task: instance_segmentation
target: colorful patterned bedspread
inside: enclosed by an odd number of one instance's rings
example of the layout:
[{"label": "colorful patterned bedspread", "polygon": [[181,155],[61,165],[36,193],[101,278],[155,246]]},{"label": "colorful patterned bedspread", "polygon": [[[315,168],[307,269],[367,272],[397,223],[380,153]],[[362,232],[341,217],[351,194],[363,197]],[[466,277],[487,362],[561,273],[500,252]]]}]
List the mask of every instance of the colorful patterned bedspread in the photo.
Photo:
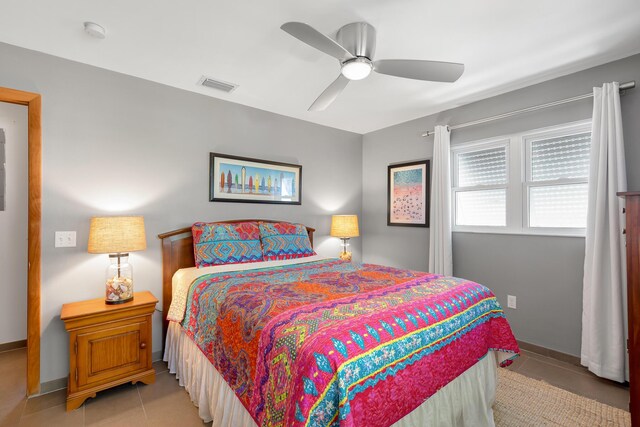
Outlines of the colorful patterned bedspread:
[{"label": "colorful patterned bedspread", "polygon": [[517,355],[519,350],[501,307],[492,292],[482,285],[461,279],[368,264],[351,263],[338,260],[324,260],[296,265],[207,275],[195,280],[189,292],[187,310],[182,326],[232,388],[259,426],[387,426],[402,418],[492,350],[500,350]]}]

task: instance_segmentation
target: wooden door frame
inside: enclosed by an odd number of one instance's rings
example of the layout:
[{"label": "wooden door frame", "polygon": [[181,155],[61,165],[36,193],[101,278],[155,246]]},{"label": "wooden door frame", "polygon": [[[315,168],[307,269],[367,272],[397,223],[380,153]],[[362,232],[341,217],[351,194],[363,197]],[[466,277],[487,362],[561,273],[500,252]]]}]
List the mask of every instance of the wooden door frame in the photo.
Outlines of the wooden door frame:
[{"label": "wooden door frame", "polygon": [[13,89],[0,87],[0,102],[4,102],[28,106],[28,250],[27,305],[27,395],[37,394],[40,390],[40,347],[41,283],[41,219],[42,159],[41,97],[42,95]]}]

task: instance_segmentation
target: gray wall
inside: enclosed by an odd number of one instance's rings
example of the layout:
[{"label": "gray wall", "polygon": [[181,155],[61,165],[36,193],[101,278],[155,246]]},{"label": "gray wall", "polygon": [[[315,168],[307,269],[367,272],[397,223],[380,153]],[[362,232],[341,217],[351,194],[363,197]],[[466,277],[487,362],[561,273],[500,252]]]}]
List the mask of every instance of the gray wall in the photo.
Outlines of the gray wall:
[{"label": "gray wall", "polygon": [[[156,234],[189,225],[195,221],[259,217],[298,221],[317,229],[316,250],[322,255],[337,255],[340,240],[328,237],[331,213],[361,214],[362,174],[362,136],[254,109],[0,43],[0,85],[43,94],[42,349],[41,382],[47,382],[68,375],[68,338],[58,314],[63,303],[104,296],[104,272],[108,263],[107,256],[86,253],[90,217],[95,215],[136,213],[145,216],[148,249],[131,255],[135,290],[149,290],[161,298],[161,251]],[[210,151],[303,164],[303,198],[301,206],[289,206],[208,202],[208,155]],[[54,249],[55,230],[76,230],[78,247]],[[154,318],[153,351],[161,349],[161,316],[157,312]],[[352,239],[354,259],[361,259],[361,239]]]},{"label": "gray wall", "polygon": [[[582,282],[584,250],[584,238],[461,233],[454,233],[453,240],[454,275],[471,279],[489,286],[506,308],[506,294],[518,296],[518,309],[505,310],[518,339],[579,356],[581,338]],[[386,176],[388,164],[432,157],[433,138],[421,138],[421,133],[437,124],[451,124],[462,123],[542,103],[586,93],[605,82],[636,80],[640,85],[640,54],[631,57],[457,108],[366,134],[363,145],[363,227],[364,261],[424,270],[428,267],[428,229],[386,226]],[[590,118],[592,111],[592,101],[586,100],[492,123],[452,131],[452,145],[475,140]],[[640,88],[628,92],[622,99],[622,105],[629,189],[640,190],[640,169],[636,166],[640,160]]]},{"label": "gray wall", "polygon": [[[8,343],[26,339],[26,327],[27,249],[28,180],[27,169],[28,160],[27,115],[27,107],[13,104],[0,103],[0,129],[4,129],[5,137],[5,159],[0,155],[0,164],[6,161],[6,209],[0,212],[0,287],[2,294],[0,301],[0,343]],[[5,185],[0,177],[0,185]]]},{"label": "gray wall", "polygon": [[[150,290],[161,297],[161,254],[156,234],[203,220],[261,217],[298,221],[317,228],[316,249],[320,254],[333,255],[339,251],[339,241],[328,237],[331,213],[354,213],[361,216],[362,238],[351,240],[355,259],[424,270],[427,266],[428,229],[386,226],[386,166],[391,163],[431,157],[432,139],[419,136],[435,124],[458,123],[590,91],[592,86],[608,81],[640,80],[640,55],[362,136],[269,113],[0,43],[0,85],[43,94],[43,103],[42,382],[66,377],[68,368],[68,340],[58,313],[63,303],[102,296],[106,256],[86,254],[89,218],[95,214],[144,214],[147,227],[148,250],[132,254],[136,290]],[[507,292],[519,297],[517,310],[507,312],[518,338],[572,354],[579,353],[582,264],[585,239],[458,233],[454,235],[454,274],[490,285],[504,304]],[[303,164],[303,206],[208,203],[208,153],[212,151]],[[591,102],[586,101],[504,121],[453,132],[452,144],[587,118],[591,115]],[[637,89],[622,98],[630,189],[640,188],[640,171],[634,165],[640,158],[640,95]],[[54,249],[54,231],[77,230],[78,248]],[[160,349],[160,313],[154,318],[154,352]]]}]

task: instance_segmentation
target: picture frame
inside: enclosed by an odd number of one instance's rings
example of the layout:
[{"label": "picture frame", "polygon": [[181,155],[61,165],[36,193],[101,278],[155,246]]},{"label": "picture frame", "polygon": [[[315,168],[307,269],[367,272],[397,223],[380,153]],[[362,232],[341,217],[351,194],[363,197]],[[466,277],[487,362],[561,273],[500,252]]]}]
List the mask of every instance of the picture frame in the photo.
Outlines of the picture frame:
[{"label": "picture frame", "polygon": [[210,164],[209,201],[214,202],[256,203],[302,205],[302,166],[298,165],[259,159],[222,154],[211,152],[210,157]]},{"label": "picture frame", "polygon": [[429,227],[430,201],[430,159],[390,165],[388,166],[387,193],[387,226]]}]

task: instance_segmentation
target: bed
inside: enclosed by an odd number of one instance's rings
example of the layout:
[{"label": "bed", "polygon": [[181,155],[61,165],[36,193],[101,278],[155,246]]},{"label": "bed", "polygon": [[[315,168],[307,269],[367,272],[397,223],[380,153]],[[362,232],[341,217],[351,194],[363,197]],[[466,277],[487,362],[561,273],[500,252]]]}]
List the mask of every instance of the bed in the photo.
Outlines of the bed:
[{"label": "bed", "polygon": [[[189,394],[204,421],[220,427],[259,426],[494,426],[492,409],[497,383],[497,365],[507,366],[520,352],[500,305],[489,289],[467,280],[368,264],[359,264],[315,255],[295,259],[195,268],[191,227],[161,234],[163,258],[163,309],[164,359]],[[275,224],[272,220],[237,220],[220,222],[230,224],[252,221]],[[311,246],[315,229],[306,227]]]}]

